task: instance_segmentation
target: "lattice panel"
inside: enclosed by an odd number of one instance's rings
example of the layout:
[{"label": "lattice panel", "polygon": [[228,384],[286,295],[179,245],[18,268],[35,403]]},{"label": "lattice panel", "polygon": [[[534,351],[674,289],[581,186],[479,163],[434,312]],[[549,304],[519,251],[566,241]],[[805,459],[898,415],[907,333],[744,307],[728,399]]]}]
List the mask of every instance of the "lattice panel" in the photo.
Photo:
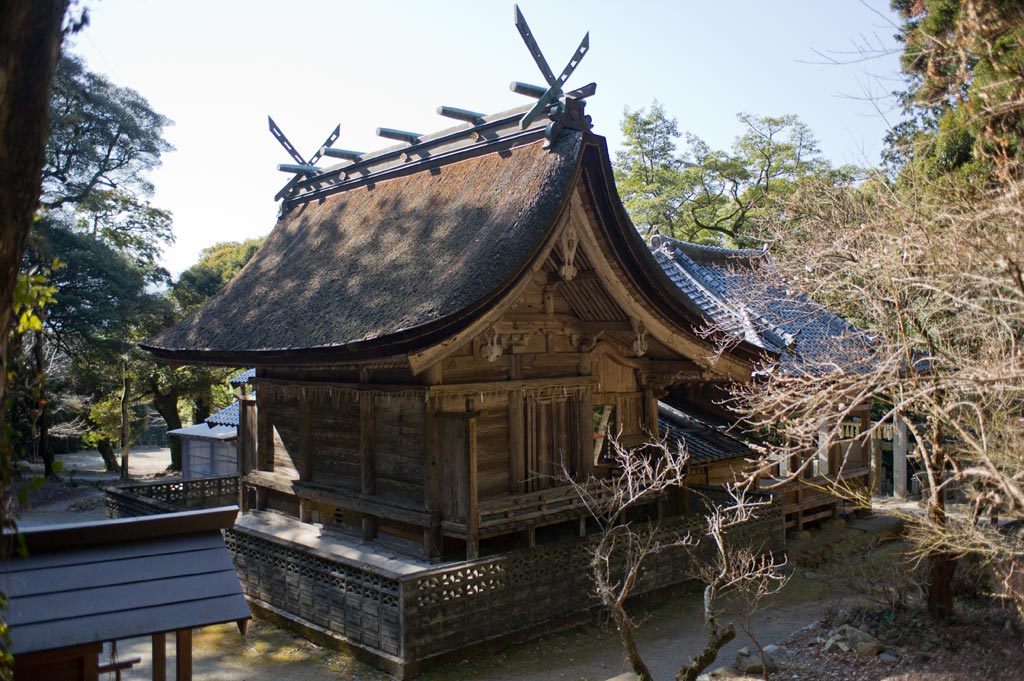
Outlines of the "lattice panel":
[{"label": "lattice panel", "polygon": [[226,531],[226,541],[234,559],[239,578],[247,595],[265,602],[319,626],[332,630],[350,640],[392,655],[399,655],[401,650],[400,609],[399,585],[397,581],[369,571],[310,554],[296,547],[256,537],[239,530]]}]

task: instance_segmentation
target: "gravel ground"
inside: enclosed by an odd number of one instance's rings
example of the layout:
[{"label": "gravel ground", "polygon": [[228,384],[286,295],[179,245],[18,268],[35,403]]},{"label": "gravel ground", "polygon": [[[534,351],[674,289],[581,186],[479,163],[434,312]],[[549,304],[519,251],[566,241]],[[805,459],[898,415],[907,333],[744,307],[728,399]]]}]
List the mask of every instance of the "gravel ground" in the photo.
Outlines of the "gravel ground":
[{"label": "gravel ground", "polygon": [[[43,525],[100,520],[105,518],[103,488],[120,483],[117,472],[107,472],[100,454],[95,449],[56,456],[60,469],[57,480],[42,481],[43,467],[41,462],[21,462],[19,467],[22,475],[20,485],[24,490],[18,518],[19,527],[25,528]],[[132,480],[141,481],[164,477],[173,477],[167,470],[170,460],[170,448],[150,447],[139,447],[132,450],[129,459],[129,469]]]}]

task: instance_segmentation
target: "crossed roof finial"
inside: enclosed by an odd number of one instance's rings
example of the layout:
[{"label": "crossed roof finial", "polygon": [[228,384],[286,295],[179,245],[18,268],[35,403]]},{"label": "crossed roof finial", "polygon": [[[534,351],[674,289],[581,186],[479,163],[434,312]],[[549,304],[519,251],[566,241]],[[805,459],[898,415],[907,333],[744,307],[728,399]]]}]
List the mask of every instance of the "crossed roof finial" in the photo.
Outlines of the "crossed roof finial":
[{"label": "crossed roof finial", "polygon": [[[536,41],[519,7],[515,4],[515,24],[519,32],[548,85],[547,89],[539,98],[534,107],[523,116],[520,123],[521,129],[526,129],[532,123],[547,112],[551,106],[559,101],[563,94],[563,87],[582,59],[589,50],[589,31],[585,34],[579,46],[559,76],[554,75]],[[516,90],[517,83],[513,83],[512,89]]]}]

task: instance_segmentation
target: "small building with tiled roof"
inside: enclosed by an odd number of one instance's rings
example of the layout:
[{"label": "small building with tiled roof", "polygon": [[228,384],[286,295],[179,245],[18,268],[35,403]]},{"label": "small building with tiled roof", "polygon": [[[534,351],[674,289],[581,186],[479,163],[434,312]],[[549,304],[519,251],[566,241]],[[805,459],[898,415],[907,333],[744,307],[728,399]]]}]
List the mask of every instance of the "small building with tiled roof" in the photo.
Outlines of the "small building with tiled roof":
[{"label": "small building with tiled roof", "polygon": [[238,475],[238,446],[239,402],[235,401],[230,405],[208,417],[204,422],[168,431],[168,436],[180,438],[182,442],[182,477],[186,480],[200,478]]}]

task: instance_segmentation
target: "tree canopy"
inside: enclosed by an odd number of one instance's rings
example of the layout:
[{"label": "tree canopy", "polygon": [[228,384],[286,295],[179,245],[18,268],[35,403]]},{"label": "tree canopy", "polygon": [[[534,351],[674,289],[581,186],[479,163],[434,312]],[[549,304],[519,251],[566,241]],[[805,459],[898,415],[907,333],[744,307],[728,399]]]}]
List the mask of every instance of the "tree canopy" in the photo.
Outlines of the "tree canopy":
[{"label": "tree canopy", "polygon": [[757,220],[781,208],[784,201],[801,182],[813,177],[831,177],[837,181],[852,178],[853,168],[834,169],[823,156],[810,129],[794,115],[772,116],[737,115],[743,131],[730,150],[714,150],[694,133],[680,134],[677,123],[656,100],[649,109],[626,110],[622,121],[623,145],[615,160],[616,181],[625,205],[640,232],[647,236],[657,233],[693,242],[745,247],[759,244]]}]

